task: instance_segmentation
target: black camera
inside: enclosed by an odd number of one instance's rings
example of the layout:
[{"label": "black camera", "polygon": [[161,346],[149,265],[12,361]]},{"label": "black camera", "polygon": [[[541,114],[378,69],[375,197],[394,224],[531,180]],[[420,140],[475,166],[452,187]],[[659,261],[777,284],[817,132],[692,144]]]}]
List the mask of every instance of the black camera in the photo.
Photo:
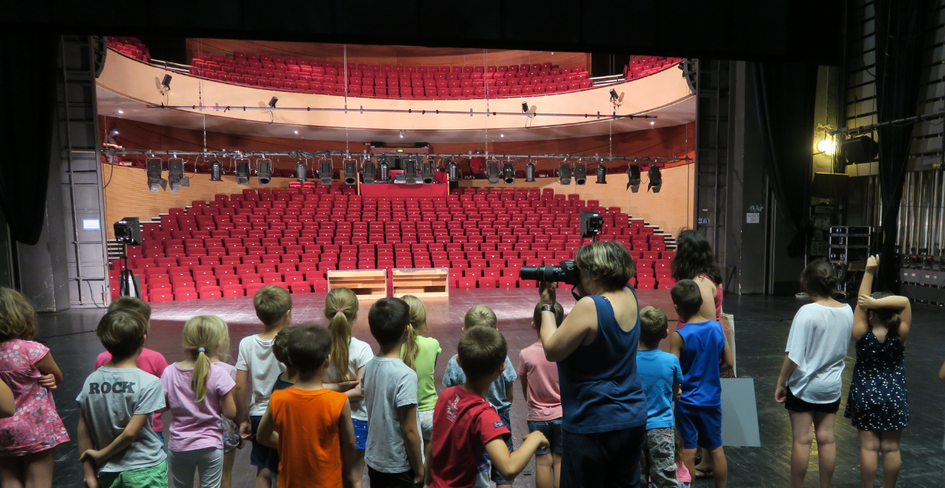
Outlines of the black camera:
[{"label": "black camera", "polygon": [[142,241],[139,217],[126,217],[114,223],[114,227],[115,239],[119,242],[134,246],[141,245]]},{"label": "black camera", "polygon": [[520,271],[520,279],[527,280],[535,280],[541,282],[548,282],[565,283],[572,286],[579,285],[579,272],[573,260],[566,261],[561,261],[559,266],[551,265],[547,265],[527,267],[522,267]]}]

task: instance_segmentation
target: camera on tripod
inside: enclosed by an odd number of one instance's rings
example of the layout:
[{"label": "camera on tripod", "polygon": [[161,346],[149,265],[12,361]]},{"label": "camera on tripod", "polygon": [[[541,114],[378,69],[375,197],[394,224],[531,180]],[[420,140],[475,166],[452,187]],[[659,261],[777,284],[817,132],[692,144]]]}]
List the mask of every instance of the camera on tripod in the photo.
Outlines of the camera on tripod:
[{"label": "camera on tripod", "polygon": [[136,246],[142,243],[139,217],[126,217],[114,223],[113,227],[116,241],[124,244]]},{"label": "camera on tripod", "polygon": [[[561,261],[558,266],[549,265],[522,267],[520,273],[520,279],[527,280],[534,280],[542,282],[551,282],[564,283],[573,286],[579,284],[580,277],[579,272],[573,260]],[[580,216],[581,238],[596,238],[603,229],[603,218],[599,213],[592,211],[581,211]]]}]

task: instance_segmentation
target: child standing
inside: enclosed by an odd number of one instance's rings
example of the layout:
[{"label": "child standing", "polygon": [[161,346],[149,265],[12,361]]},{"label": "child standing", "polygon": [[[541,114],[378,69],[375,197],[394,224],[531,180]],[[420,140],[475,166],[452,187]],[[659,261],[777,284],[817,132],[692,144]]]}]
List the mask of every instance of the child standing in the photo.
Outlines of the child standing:
[{"label": "child standing", "polygon": [[836,414],[839,409],[844,363],[853,327],[853,313],[849,306],[831,298],[837,293],[837,277],[831,265],[822,260],[809,263],[801,275],[801,285],[814,302],[801,307],[794,317],[787,343],[785,356],[775,394],[776,402],[784,404],[789,413],[793,437],[791,460],[791,488],[802,488],[807,471],[812,440],[816,437],[818,448],[821,488],[830,486],[836,463],[836,448],[834,434]]},{"label": "child standing", "polygon": [[353,458],[357,447],[351,417],[350,403],[345,394],[323,388],[322,379],[328,366],[332,340],[328,331],[316,325],[307,325],[295,329],[291,332],[287,346],[288,356],[297,374],[295,383],[287,388],[273,392],[267,411],[260,422],[258,439],[281,452],[278,482],[278,488],[316,487],[335,488],[350,486],[363,475],[354,468]]},{"label": "child standing", "polygon": [[167,367],[161,380],[172,417],[170,437],[168,444],[170,473],[175,488],[189,488],[193,486],[194,474],[198,472],[201,488],[214,488],[220,485],[223,471],[223,433],[220,428],[220,417],[236,418],[236,407],[232,392],[235,382],[224,369],[212,363],[207,352],[216,350],[223,339],[220,332],[226,328],[217,324],[223,320],[215,316],[198,316],[187,321],[183,326],[182,345],[188,359],[177,362]]},{"label": "child standing", "polygon": [[[557,364],[547,361],[540,338],[535,343],[521,350],[517,373],[521,380],[522,387],[528,407],[527,421],[529,432],[540,431],[548,441],[548,447],[541,447],[536,452],[536,472],[535,479],[537,488],[558,488],[560,481],[561,459],[563,450],[562,427],[562,409]],[[541,323],[541,304],[537,304],[530,327],[537,331],[537,324]],[[557,327],[563,322],[563,307],[555,302],[554,310]]]},{"label": "child standing", "polygon": [[679,360],[676,356],[659,350],[659,344],[669,333],[667,316],[659,309],[648,305],[640,311],[641,335],[637,355],[637,368],[647,400],[647,430],[641,457],[641,477],[644,482],[648,480],[658,488],[678,488],[679,482],[676,477],[675,444],[675,434],[672,402],[679,397],[680,388],[683,378]]},{"label": "child standing", "polygon": [[[511,361],[506,357],[504,371],[491,385],[485,397],[496,410],[505,427],[511,432],[510,411],[513,399],[514,385],[517,375]],[[484,326],[497,329],[497,319],[495,314],[488,306],[478,305],[471,308],[465,316],[463,332],[477,326]],[[442,381],[443,387],[461,386],[467,381],[465,375],[457,360],[458,355],[454,355],[448,362]],[[503,478],[498,470],[491,469],[491,480],[498,486],[511,486],[511,482]],[[512,439],[510,435],[506,440],[507,447],[510,452],[514,450]],[[488,455],[484,461],[488,462]]]},{"label": "child standing", "polygon": [[506,441],[511,434],[484,395],[505,370],[507,344],[503,336],[494,328],[474,327],[466,331],[459,341],[458,350],[459,362],[465,373],[466,380],[463,385],[445,389],[437,402],[434,418],[433,451],[426,482],[433,488],[470,487],[478,483],[480,469],[478,461],[488,451],[493,467],[506,479],[514,479],[525,467],[537,449],[548,449],[548,440],[540,430],[531,432],[517,451],[510,453]]},{"label": "child standing", "polygon": [[682,394],[675,407],[675,421],[683,443],[682,457],[689,471],[694,473],[694,461],[696,448],[701,447],[709,451],[713,461],[713,478],[716,488],[724,488],[727,480],[727,465],[721,438],[721,390],[720,377],[721,371],[731,369],[734,361],[720,324],[701,315],[702,298],[699,287],[694,281],[686,279],[678,281],[670,291],[676,311],[686,325],[671,334],[670,350],[679,360],[683,375]]},{"label": "child standing", "polygon": [[104,315],[95,332],[113,359],[88,376],[77,399],[81,413],[78,428],[78,448],[84,471],[84,482],[87,487],[102,487],[123,486],[148,487],[166,486],[168,477],[166,457],[162,442],[152,429],[152,414],[165,408],[165,398],[161,382],[158,378],[137,368],[136,362],[146,337],[147,325],[139,313],[117,310]]},{"label": "child standing", "polygon": [[421,487],[424,477],[421,442],[417,429],[416,409],[418,380],[416,372],[406,366],[400,358],[401,347],[408,335],[409,308],[403,300],[392,298],[378,300],[371,308],[368,319],[372,335],[380,345],[380,352],[364,367],[363,386],[368,416],[371,420],[369,424],[365,461],[369,469],[370,484],[372,488]]},{"label": "child standing", "polygon": [[429,459],[432,451],[432,444],[433,414],[437,399],[437,394],[434,375],[438,356],[442,351],[438,341],[434,338],[422,336],[427,331],[425,307],[420,299],[411,295],[402,297],[410,309],[410,321],[407,340],[402,349],[401,356],[405,364],[416,371],[418,376],[418,423],[423,444],[424,459]]},{"label": "child standing", "polygon": [[[291,324],[292,299],[287,290],[276,286],[264,286],[254,295],[254,306],[257,316],[265,328],[262,333],[242,339],[239,346],[239,353],[236,366],[237,371],[235,392],[240,428],[240,434],[243,439],[250,439],[255,436],[259,422],[266,409],[275,381],[283,371],[281,365],[272,353],[272,342],[276,335],[285,327]],[[278,470],[277,452],[269,447],[254,441],[251,454],[251,464],[257,468],[255,484],[255,488],[270,488],[272,483],[270,470]],[[249,405],[246,404],[247,393],[252,395]]]},{"label": "child standing", "polygon": [[[286,326],[274,337],[272,345],[272,354],[281,364],[285,371],[279,376],[275,380],[270,396],[277,391],[286,389],[294,385],[297,380],[297,369],[291,365],[288,354],[288,347],[290,334],[297,328],[293,326]],[[267,447],[274,448],[270,451],[269,464],[270,476],[272,480],[272,485],[277,487],[279,475],[279,466],[281,462],[280,453],[275,449],[275,445],[265,444]]]},{"label": "child standing", "polygon": [[[243,441],[239,434],[239,427],[234,420],[222,416],[220,420],[223,434],[223,470],[220,488],[232,488],[232,471],[236,455],[236,449],[243,448]],[[222,368],[235,383],[236,367],[224,361],[229,361],[230,341],[228,327],[223,320],[209,322],[211,326],[216,327],[222,339],[218,345],[209,355],[210,360],[214,367]],[[235,396],[235,385],[234,388],[234,406],[236,401]]]},{"label": "child standing", "polygon": [[[166,358],[159,352],[147,348],[143,348],[137,359],[137,367],[146,372],[160,378],[168,365]],[[108,312],[116,310],[122,310],[139,313],[144,319],[150,331],[151,308],[146,302],[139,298],[126,296],[115,299],[108,308]],[[162,413],[158,412],[153,417],[153,429],[163,444],[165,441],[163,433],[164,429]],[[95,370],[113,359],[108,351],[104,351],[97,356],[95,363]]]},{"label": "child standing", "polygon": [[874,276],[880,261],[878,255],[869,257],[859,291],[858,304],[854,312],[853,338],[856,342],[857,354],[846,409],[844,414],[858,430],[861,445],[860,466],[862,486],[873,487],[876,475],[878,454],[882,450],[883,466],[883,486],[895,487],[901,465],[901,458],[899,448],[902,432],[908,424],[909,414],[904,358],[904,345],[911,327],[911,306],[908,298],[884,293],[875,293],[870,296]]},{"label": "child standing", "polygon": [[57,412],[50,389],[62,382],[62,374],[48,348],[32,339],[37,332],[35,311],[24,297],[12,289],[0,288],[0,377],[13,398],[13,408],[0,421],[0,486],[24,486],[51,487],[55,457],[55,447],[70,439]]},{"label": "child standing", "polygon": [[[323,379],[324,383],[339,384],[346,382],[356,382],[356,386],[344,392],[350,402],[351,414],[357,442],[357,447],[353,460],[354,469],[359,473],[353,488],[360,488],[363,476],[365,452],[368,428],[368,414],[361,382],[366,364],[373,359],[374,353],[368,344],[352,336],[351,330],[359,311],[359,301],[354,292],[347,288],[334,288],[326,295],[324,314],[329,323],[328,328],[332,341],[330,364]],[[340,390],[333,386],[326,386],[331,389]]]}]

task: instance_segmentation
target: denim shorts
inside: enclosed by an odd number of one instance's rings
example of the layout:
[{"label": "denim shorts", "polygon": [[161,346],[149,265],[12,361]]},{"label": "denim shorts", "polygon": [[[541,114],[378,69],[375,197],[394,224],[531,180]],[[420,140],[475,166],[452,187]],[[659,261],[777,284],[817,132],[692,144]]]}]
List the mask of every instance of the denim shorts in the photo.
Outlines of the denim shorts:
[{"label": "denim shorts", "polygon": [[703,407],[688,405],[676,402],[674,414],[677,430],[681,438],[683,449],[693,449],[699,447],[712,450],[722,446],[721,429],[721,423],[722,417],[721,406]]},{"label": "denim shorts", "polygon": [[366,450],[366,443],[368,432],[368,422],[363,420],[352,419],[352,421],[354,428],[357,447],[357,450],[362,451]]},{"label": "denim shorts", "polygon": [[540,448],[536,451],[535,455],[545,455],[550,453],[561,454],[563,451],[562,428],[562,418],[542,421],[537,421],[527,420],[529,432],[539,431],[543,433],[549,442],[549,446],[544,448]]}]

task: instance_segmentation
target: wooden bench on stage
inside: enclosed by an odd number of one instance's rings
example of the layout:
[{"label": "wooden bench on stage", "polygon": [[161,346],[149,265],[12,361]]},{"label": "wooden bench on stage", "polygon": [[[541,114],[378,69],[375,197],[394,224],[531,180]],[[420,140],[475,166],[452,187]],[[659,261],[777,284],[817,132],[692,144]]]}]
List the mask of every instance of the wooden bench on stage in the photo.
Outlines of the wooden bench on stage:
[{"label": "wooden bench on stage", "polygon": [[381,299],[387,297],[387,269],[381,269],[379,270],[328,270],[328,286],[329,290],[342,287],[351,289],[359,298],[374,299]]},{"label": "wooden bench on stage", "polygon": [[449,296],[449,270],[445,268],[417,268],[413,269],[392,269],[393,296],[399,298],[408,295],[413,295],[419,298],[445,298]]}]

